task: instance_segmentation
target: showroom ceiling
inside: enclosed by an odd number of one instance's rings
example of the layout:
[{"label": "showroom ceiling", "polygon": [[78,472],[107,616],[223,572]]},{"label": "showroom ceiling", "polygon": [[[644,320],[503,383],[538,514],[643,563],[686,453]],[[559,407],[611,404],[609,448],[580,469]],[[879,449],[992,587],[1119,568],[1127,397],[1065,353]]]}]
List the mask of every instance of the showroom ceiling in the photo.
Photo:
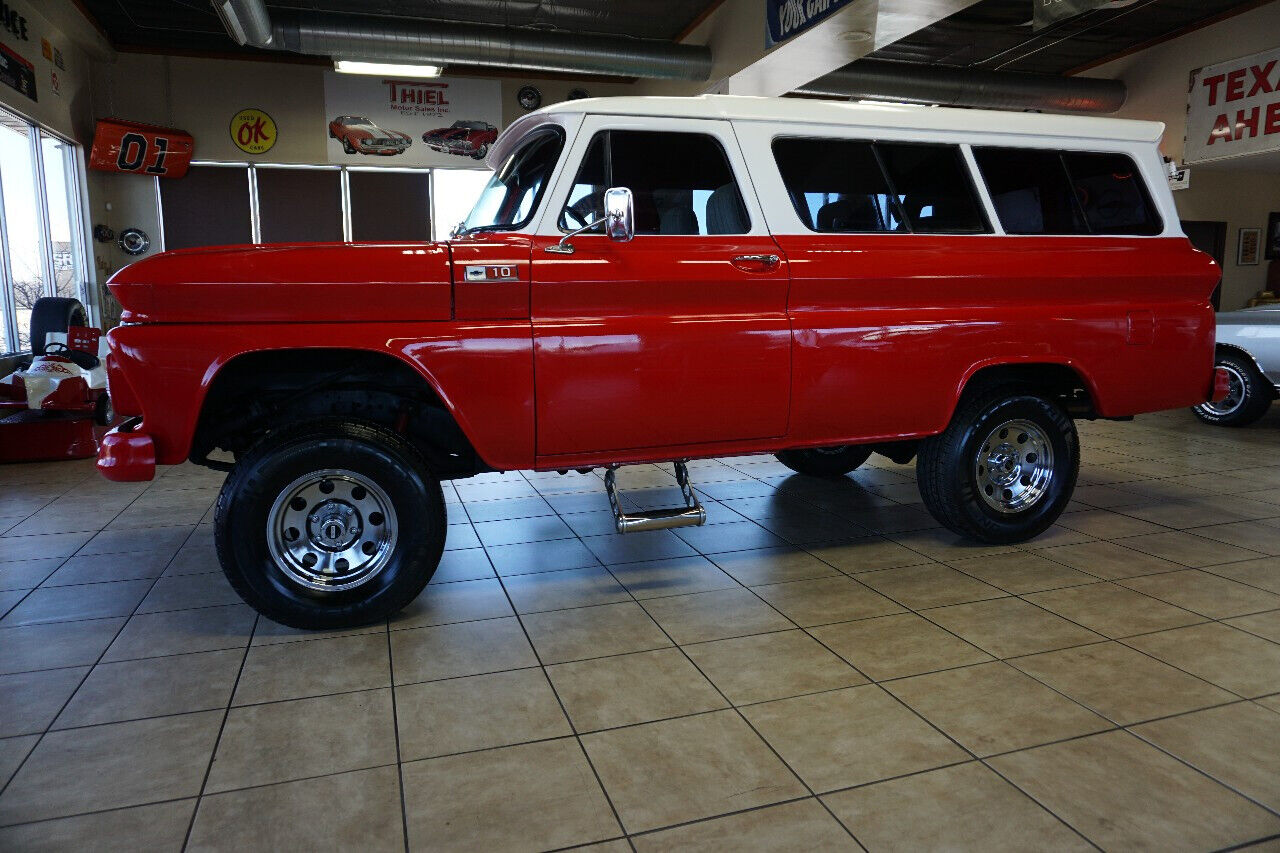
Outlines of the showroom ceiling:
[{"label": "showroom ceiling", "polygon": [[1223,14],[1261,5],[1260,0],[1142,0],[1088,12],[1035,34],[1031,26],[1032,3],[1027,0],[984,0],[875,53],[874,58],[965,67],[974,66],[991,69],[1059,75],[1207,22]]},{"label": "showroom ceiling", "polygon": [[[639,3],[592,0],[267,0],[267,10],[273,14],[295,11],[348,13],[379,17],[502,25],[670,40],[679,36],[718,0],[645,0]],[[96,19],[116,47],[217,52],[240,51],[223,27],[208,0],[80,0]]]},{"label": "showroom ceiling", "polygon": [[[1033,0],[983,0],[976,4],[873,54],[874,58],[987,69],[1061,74],[1209,21],[1225,13],[1259,5],[1259,0],[1131,0],[1127,5],[1091,11],[1035,34],[1031,27]],[[720,0],[646,0],[642,3],[593,0],[266,0],[272,15],[296,12],[337,12],[375,17],[474,23],[668,40],[679,37]],[[207,0],[82,0],[116,47],[171,51],[226,52],[253,51],[233,44]]]}]

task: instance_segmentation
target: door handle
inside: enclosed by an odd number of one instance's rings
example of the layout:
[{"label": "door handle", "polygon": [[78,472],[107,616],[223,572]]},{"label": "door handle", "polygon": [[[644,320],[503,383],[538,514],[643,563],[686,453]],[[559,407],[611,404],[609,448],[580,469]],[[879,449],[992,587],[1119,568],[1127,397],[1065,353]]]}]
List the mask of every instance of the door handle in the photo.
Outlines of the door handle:
[{"label": "door handle", "polygon": [[762,266],[767,269],[771,269],[780,263],[780,257],[774,254],[750,254],[736,256],[732,259],[731,263],[737,268],[747,271],[751,266],[756,265]]}]

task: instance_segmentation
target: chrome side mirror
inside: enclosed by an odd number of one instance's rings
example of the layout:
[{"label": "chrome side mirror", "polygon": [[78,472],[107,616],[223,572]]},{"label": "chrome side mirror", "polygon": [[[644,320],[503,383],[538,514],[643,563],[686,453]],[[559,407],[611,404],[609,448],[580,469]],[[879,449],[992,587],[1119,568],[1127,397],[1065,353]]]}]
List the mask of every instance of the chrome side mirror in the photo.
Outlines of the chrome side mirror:
[{"label": "chrome side mirror", "polygon": [[568,241],[574,237],[603,225],[605,234],[612,240],[618,242],[628,242],[634,238],[634,207],[633,194],[629,188],[609,188],[604,195],[604,215],[589,224],[567,234],[556,244],[545,247],[544,252],[555,254],[573,254],[576,248]]},{"label": "chrome side mirror", "polygon": [[605,222],[605,232],[610,239],[616,242],[630,242],[634,236],[634,201],[632,191],[624,186],[607,189],[604,198]]}]

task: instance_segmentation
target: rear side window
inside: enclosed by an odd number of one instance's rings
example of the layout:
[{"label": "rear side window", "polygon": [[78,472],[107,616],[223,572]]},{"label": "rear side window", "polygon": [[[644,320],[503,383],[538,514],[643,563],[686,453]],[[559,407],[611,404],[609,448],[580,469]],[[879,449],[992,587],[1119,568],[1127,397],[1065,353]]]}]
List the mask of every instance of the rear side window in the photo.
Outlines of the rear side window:
[{"label": "rear side window", "polygon": [[811,230],[827,233],[868,233],[906,230],[896,201],[884,176],[870,142],[849,140],[792,138],[776,140],[773,145],[774,156],[795,209],[803,223]]},{"label": "rear side window", "polygon": [[1095,234],[1148,236],[1160,234],[1163,230],[1161,219],[1155,209],[1139,171],[1131,158],[1122,154],[1078,153],[1073,152],[1064,154],[1064,160],[1091,232]]},{"label": "rear side window", "polygon": [[912,232],[919,233],[981,233],[989,230],[959,148],[951,145],[877,142],[839,139],[783,138],[773,142],[773,152],[782,177],[800,220],[811,230],[826,233]]},{"label": "rear side window", "polygon": [[1026,149],[974,148],[974,154],[980,171],[987,185],[998,217],[1005,231],[1010,234],[1025,235],[1051,234],[1066,235],[1089,233],[1082,211],[1073,197],[1071,186],[1057,151]]},{"label": "rear side window", "polygon": [[1067,152],[1049,150],[974,147],[974,154],[1005,232],[1012,234],[1153,236],[1163,232],[1163,224],[1133,159],[1122,154]]},{"label": "rear side window", "polygon": [[958,147],[947,145],[876,143],[889,180],[900,201],[911,230],[916,233],[980,233],[988,230],[963,157]]},{"label": "rear side window", "polygon": [[628,187],[634,196],[636,233],[643,235],[697,235],[742,234],[750,230],[750,220],[724,150],[713,136],[693,133],[613,130],[600,132],[593,139],[576,178],[559,224],[566,231],[582,227],[601,217],[604,192],[611,187]]}]

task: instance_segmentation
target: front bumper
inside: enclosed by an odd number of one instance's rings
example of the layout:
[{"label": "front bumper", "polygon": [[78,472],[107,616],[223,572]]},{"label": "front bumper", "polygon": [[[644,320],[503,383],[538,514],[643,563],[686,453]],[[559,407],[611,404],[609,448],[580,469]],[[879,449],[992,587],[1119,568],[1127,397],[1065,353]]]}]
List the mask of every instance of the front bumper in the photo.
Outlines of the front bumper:
[{"label": "front bumper", "polygon": [[96,463],[97,470],[107,479],[118,482],[144,482],[155,478],[156,460],[154,443],[151,437],[139,429],[142,425],[142,418],[136,417],[125,421],[106,434],[101,440]]}]

